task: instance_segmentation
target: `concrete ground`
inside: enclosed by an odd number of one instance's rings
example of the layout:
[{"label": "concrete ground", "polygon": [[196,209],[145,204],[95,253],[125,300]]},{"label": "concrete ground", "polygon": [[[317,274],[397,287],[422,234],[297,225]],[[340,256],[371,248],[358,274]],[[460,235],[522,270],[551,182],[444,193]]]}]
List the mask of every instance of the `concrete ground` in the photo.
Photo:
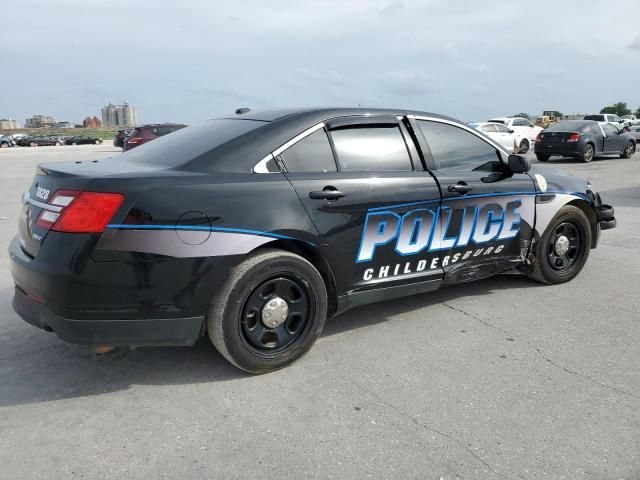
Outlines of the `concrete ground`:
[{"label": "concrete ground", "polygon": [[262,376],[249,376],[229,365],[205,339],[192,348],[148,348],[97,355],[26,324],[11,310],[12,286],[6,249],[16,230],[20,193],[28,188],[38,161],[93,159],[119,154],[109,145],[0,150],[0,434],[0,479],[74,478],[266,478],[531,479],[640,479],[640,255],[640,154],[628,160],[604,158],[585,165],[572,160],[553,160],[549,164],[591,179],[606,201],[615,205],[619,228],[605,233],[581,275],[567,285],[542,286],[522,277],[504,276],[436,292],[360,308],[328,321],[324,334],[308,355],[285,370]]}]

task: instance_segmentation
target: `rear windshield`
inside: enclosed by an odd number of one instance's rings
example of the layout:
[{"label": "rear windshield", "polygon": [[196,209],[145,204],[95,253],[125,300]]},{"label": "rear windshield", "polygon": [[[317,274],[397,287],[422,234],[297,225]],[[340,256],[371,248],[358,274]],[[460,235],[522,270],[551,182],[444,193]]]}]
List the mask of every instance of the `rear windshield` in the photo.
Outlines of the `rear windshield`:
[{"label": "rear windshield", "polygon": [[591,125],[595,125],[590,122],[578,121],[563,121],[555,124],[546,129],[546,131],[572,132],[589,132]]},{"label": "rear windshield", "polygon": [[265,122],[239,119],[215,119],[202,124],[184,128],[158,138],[126,152],[122,154],[127,160],[159,165],[174,166],[181,165],[231,140],[266,124]]},{"label": "rear windshield", "polygon": [[492,123],[498,123],[503,124],[507,123],[503,120],[497,119],[493,119],[488,121]]}]

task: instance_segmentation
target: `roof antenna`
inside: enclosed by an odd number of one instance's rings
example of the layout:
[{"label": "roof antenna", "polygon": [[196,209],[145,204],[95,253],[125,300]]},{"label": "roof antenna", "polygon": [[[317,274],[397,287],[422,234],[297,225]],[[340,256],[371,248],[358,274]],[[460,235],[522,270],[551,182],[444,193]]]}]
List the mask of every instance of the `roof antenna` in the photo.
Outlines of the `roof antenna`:
[{"label": "roof antenna", "polygon": [[247,113],[250,111],[250,108],[242,107],[244,108],[239,108],[235,110],[235,114],[240,115]]}]

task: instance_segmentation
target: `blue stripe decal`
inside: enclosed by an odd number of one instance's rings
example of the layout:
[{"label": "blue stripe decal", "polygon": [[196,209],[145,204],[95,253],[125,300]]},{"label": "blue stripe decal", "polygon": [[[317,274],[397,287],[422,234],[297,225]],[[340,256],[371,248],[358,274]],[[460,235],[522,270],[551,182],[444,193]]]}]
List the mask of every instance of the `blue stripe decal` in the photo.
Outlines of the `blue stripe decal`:
[{"label": "blue stripe decal", "polygon": [[[566,194],[580,197],[590,203],[592,203],[592,200],[584,194],[577,192],[553,191],[549,190],[545,192],[536,192],[532,191],[522,192],[497,192],[484,194],[468,195],[456,197],[449,197],[442,199],[442,202],[453,201],[459,201],[468,199],[492,197],[507,196],[524,196],[522,195],[534,196],[544,194]],[[369,208],[368,211],[371,212],[418,205],[440,202],[440,198],[435,199],[419,201],[407,203],[378,207]]]},{"label": "blue stripe decal", "polygon": [[297,240],[296,238],[284,235],[261,231],[245,229],[221,227],[210,227],[194,225],[165,225],[143,224],[138,225],[134,224],[109,224],[106,228],[113,229],[138,230],[178,230],[201,231],[222,232],[237,233],[255,235],[279,239]]}]

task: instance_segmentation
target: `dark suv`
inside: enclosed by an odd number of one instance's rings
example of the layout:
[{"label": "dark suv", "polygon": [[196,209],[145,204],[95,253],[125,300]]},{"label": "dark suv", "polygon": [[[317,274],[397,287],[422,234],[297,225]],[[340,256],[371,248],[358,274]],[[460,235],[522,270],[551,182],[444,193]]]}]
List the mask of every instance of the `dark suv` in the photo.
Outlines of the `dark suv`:
[{"label": "dark suv", "polygon": [[125,138],[123,144],[123,150],[129,150],[144,143],[186,127],[184,124],[165,123],[161,124],[149,124],[134,128]]}]

